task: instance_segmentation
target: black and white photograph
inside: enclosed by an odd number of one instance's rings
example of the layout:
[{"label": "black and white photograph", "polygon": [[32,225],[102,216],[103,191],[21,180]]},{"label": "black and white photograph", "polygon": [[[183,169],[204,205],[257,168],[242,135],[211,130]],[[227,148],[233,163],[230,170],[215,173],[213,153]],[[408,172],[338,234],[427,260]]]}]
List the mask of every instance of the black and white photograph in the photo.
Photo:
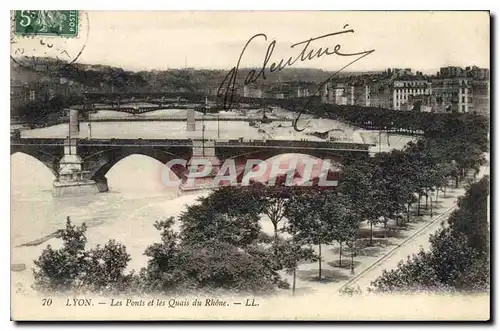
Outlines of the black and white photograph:
[{"label": "black and white photograph", "polygon": [[356,321],[373,320],[462,320],[485,321],[490,320],[490,120],[490,12],[484,11],[106,11],[67,10],[11,10],[10,15],[10,254],[11,319],[15,321],[48,320],[319,320]]}]

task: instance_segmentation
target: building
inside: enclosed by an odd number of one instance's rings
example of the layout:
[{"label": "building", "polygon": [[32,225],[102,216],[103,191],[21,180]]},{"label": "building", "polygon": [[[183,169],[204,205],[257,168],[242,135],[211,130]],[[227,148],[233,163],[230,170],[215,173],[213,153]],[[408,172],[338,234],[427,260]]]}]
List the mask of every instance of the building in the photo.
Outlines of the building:
[{"label": "building", "polygon": [[437,74],[438,77],[448,78],[465,77],[466,77],[466,72],[463,68],[454,66],[447,66],[449,67],[444,67],[440,68],[440,70]]},{"label": "building", "polygon": [[475,112],[485,114],[489,114],[489,69],[479,68],[475,66],[465,68],[451,66],[441,68],[435,76],[426,76],[421,72],[412,73],[411,69],[389,69],[382,73],[364,75],[339,78],[335,83],[326,84],[320,93],[322,102],[340,105],[354,105],[366,107],[378,107],[406,111],[411,110],[429,112]]},{"label": "building", "polygon": [[411,68],[388,68],[386,72],[389,77],[399,77],[413,75],[412,70]]},{"label": "building", "polygon": [[436,112],[468,112],[473,110],[473,95],[471,85],[472,80],[465,78],[451,78],[440,76],[432,80],[434,102],[433,109]]},{"label": "building", "polygon": [[489,116],[490,110],[490,92],[489,81],[481,80],[474,80],[471,85],[472,95],[472,110],[477,113],[485,116]]},{"label": "building", "polygon": [[35,98],[35,91],[30,91],[26,84],[12,84],[11,82],[10,95],[10,102],[11,108],[15,108],[21,106],[25,104],[32,99],[34,100]]},{"label": "building", "polygon": [[297,96],[298,98],[309,97],[311,93],[308,88],[302,87],[298,86],[300,87],[297,87]]},{"label": "building", "polygon": [[471,66],[473,67],[466,67],[467,76],[473,79],[474,80],[486,81],[490,79],[490,70],[485,68],[480,68],[476,66]]},{"label": "building", "polygon": [[362,81],[352,81],[350,82],[342,82],[325,84],[322,95],[323,102],[332,104],[341,105],[349,105],[370,106],[370,88]]},{"label": "building", "polygon": [[366,84],[368,92],[368,106],[372,107],[385,108],[393,108],[392,101],[393,103],[392,92],[392,88],[389,83],[391,82],[386,79],[374,79]]},{"label": "building", "polygon": [[433,110],[434,99],[432,95],[420,94],[416,94],[418,95],[409,95],[407,106],[409,111],[410,110],[422,112],[432,112]]},{"label": "building", "polygon": [[243,88],[243,97],[252,98],[262,98],[263,96],[263,94],[262,89],[247,85],[244,85]]},{"label": "building", "polygon": [[412,76],[409,75],[405,76],[401,76],[393,80],[392,91],[392,108],[396,110],[412,110],[412,104],[409,100],[415,100],[415,96],[425,95],[430,96],[432,93],[432,83],[427,80],[424,76]]}]

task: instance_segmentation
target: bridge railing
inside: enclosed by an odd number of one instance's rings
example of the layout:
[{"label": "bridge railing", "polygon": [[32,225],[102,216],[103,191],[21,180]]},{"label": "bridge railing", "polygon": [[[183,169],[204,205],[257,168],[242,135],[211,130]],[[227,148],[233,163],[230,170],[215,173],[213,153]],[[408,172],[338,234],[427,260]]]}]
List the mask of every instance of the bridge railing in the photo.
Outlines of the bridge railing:
[{"label": "bridge railing", "polygon": [[[114,139],[115,138],[107,139],[91,139],[86,138],[82,139],[75,139],[78,145],[88,146],[99,145],[132,145],[145,146],[143,145],[152,146],[192,146],[192,141],[188,139]],[[64,145],[67,138],[20,138],[18,139],[11,139],[11,145]]]},{"label": "bridge railing", "polygon": [[[138,114],[131,116],[90,116],[92,122],[103,122],[126,121],[186,121],[188,116],[182,115],[178,116],[165,114],[166,115],[151,115]],[[195,119],[198,121],[218,121],[222,122],[227,121],[234,121],[247,122],[259,120],[258,118],[252,118],[241,116],[220,116],[220,117],[208,115],[204,116],[196,114]],[[282,123],[284,122],[287,123],[292,121],[276,120],[272,122]]]},{"label": "bridge railing", "polygon": [[[351,150],[368,151],[370,145],[366,144],[350,143],[343,143],[324,141],[310,141],[288,140],[245,140],[232,139],[221,141],[214,140],[215,147],[262,147],[305,148],[312,148],[336,150]],[[111,146],[170,146],[189,147],[193,146],[193,140],[189,139],[144,139],[140,138],[136,139],[91,139],[86,138],[82,139],[77,139],[77,144],[83,146],[96,146],[100,145]],[[66,138],[21,138],[21,139],[11,139],[11,145],[64,145]]]},{"label": "bridge railing", "polygon": [[343,143],[324,141],[311,141],[289,140],[233,140],[235,139],[222,142],[216,142],[216,147],[234,147],[238,146],[242,147],[249,146],[256,146],[270,147],[270,146],[294,148],[298,147],[311,148],[325,148],[330,149],[349,150],[353,150],[368,151],[370,145],[366,144],[350,143]]},{"label": "bridge railing", "polygon": [[12,138],[11,141],[11,145],[64,145],[64,138]]},{"label": "bridge railing", "polygon": [[144,139],[140,138],[136,139],[118,139],[113,138],[109,139],[91,139],[93,140],[86,139],[82,139],[78,140],[78,145],[130,145],[145,146],[143,145],[152,146],[192,146],[192,141],[188,139]]}]

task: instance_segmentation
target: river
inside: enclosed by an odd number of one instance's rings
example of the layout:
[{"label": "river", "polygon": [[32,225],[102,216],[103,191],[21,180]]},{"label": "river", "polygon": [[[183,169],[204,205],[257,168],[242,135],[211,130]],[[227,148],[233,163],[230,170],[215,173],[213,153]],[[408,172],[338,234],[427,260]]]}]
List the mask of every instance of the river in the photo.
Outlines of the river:
[{"label": "river", "polygon": [[[105,244],[110,238],[125,244],[132,258],[128,268],[137,270],[144,266],[147,260],[143,253],[147,246],[160,239],[159,233],[153,226],[154,221],[171,216],[176,216],[185,209],[186,204],[193,204],[201,193],[188,195],[179,195],[177,188],[166,188],[160,181],[157,174],[164,170],[160,162],[143,155],[132,155],[120,161],[106,175],[111,192],[79,197],[53,198],[51,191],[54,176],[45,165],[28,155],[17,153],[11,156],[11,232],[12,264],[23,263],[28,269],[20,273],[30,278],[34,258],[35,260],[48,243],[57,248],[62,244],[59,239],[51,239],[37,246],[22,247],[18,246],[43,237],[65,226],[68,215],[74,224],[85,223],[88,227],[87,235],[89,247]],[[114,123],[93,123],[92,138],[104,138],[110,135],[121,134],[143,136],[149,134],[164,135],[169,132],[175,132],[174,126],[182,125],[177,129],[184,131],[185,122],[129,122],[130,130],[123,130],[123,125]],[[391,135],[390,144],[376,133],[350,128],[339,122],[327,120],[312,120],[307,123],[312,131],[336,128],[342,129],[349,135],[370,143],[382,143],[382,151],[400,147],[413,138],[401,136]],[[48,128],[24,131],[25,136],[63,137],[67,130],[67,125],[62,124]],[[221,129],[228,134],[241,133],[250,128],[246,122],[235,122],[221,124]],[[290,129],[281,127],[273,128],[273,134],[279,135]],[[263,223],[265,230],[272,231],[271,224]],[[88,134],[84,129],[79,133],[84,136]],[[374,145],[373,150],[379,149]],[[86,128],[82,122],[81,127]]]},{"label": "river", "polygon": [[[160,238],[159,233],[153,226],[154,221],[171,216],[176,216],[184,209],[186,204],[193,203],[200,194],[180,196],[175,188],[167,189],[158,181],[157,173],[161,163],[145,156],[133,155],[121,161],[110,170],[107,175],[110,192],[78,197],[53,198],[51,191],[53,175],[43,164],[28,155],[17,153],[11,157],[11,233],[12,263],[24,263],[29,268],[34,260],[48,243],[58,248],[60,240],[52,239],[38,246],[24,247],[18,246],[40,238],[64,227],[68,215],[75,224],[85,223],[88,227],[87,235],[89,248],[99,244],[103,245],[110,239],[115,239],[127,246],[127,251],[134,257],[129,269],[138,269],[145,265],[146,259],[142,254],[147,246]],[[127,178],[126,184],[123,178]]]}]

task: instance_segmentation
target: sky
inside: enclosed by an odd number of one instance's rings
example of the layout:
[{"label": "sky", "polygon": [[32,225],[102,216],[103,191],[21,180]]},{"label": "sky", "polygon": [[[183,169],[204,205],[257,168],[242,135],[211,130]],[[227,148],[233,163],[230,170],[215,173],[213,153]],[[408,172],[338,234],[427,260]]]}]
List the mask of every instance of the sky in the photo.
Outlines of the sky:
[{"label": "sky", "polygon": [[[355,32],[330,37],[311,42],[309,49],[315,49],[329,47],[330,52],[339,43],[342,52],[352,53],[375,49],[375,51],[349,67],[349,71],[384,70],[388,68],[411,68],[431,73],[444,66],[464,66],[473,65],[489,68],[490,40],[489,14],[485,12],[335,12],[328,11],[226,12],[208,11],[204,12],[142,11],[88,11],[88,22],[82,19],[80,34],[80,43],[85,42],[84,50],[78,59],[80,63],[112,65],[135,71],[144,70],[191,67],[195,68],[228,69],[235,66],[245,44],[255,34],[262,33],[267,35],[267,42],[262,36],[254,39],[243,54],[240,67],[261,67],[269,44],[275,39],[276,45],[268,64],[299,55],[301,47],[290,48],[293,44],[326,34],[351,29]],[[336,70],[350,62],[353,58],[332,55],[306,61],[298,61],[292,66]]]}]

